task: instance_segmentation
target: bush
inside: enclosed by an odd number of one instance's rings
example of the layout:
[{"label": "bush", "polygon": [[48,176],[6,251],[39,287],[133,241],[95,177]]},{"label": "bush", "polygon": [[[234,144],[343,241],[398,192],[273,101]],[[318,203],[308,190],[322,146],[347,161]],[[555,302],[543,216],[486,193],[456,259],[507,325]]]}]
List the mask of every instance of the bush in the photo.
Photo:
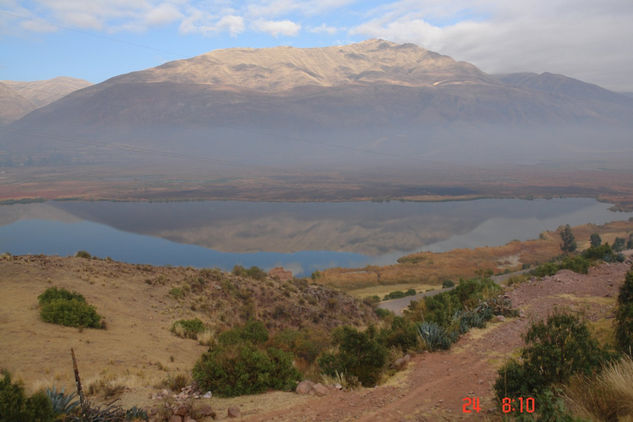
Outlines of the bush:
[{"label": "bush", "polygon": [[84,296],[76,292],[71,292],[63,288],[52,287],[45,290],[45,292],[38,296],[38,299],[40,306],[51,302],[56,299],[69,300],[76,300],[81,302],[85,302]]},{"label": "bush", "polygon": [[336,330],[333,335],[334,339],[334,344],[338,346],[337,354],[327,353],[322,355],[318,360],[319,366],[326,375],[334,376],[338,373],[356,377],[363,386],[375,386],[379,380],[387,360],[388,349],[377,340],[375,328],[369,327],[366,331],[362,332],[350,327],[346,326]]},{"label": "bush", "polygon": [[563,252],[569,253],[575,251],[577,247],[576,240],[568,223],[560,233],[561,238],[562,242],[560,247]]},{"label": "bush", "polygon": [[628,239],[626,247],[628,249],[633,249],[633,233],[631,233],[628,238]]},{"label": "bush", "polygon": [[247,277],[252,278],[258,280],[264,280],[267,276],[266,272],[260,268],[256,266],[252,266],[248,269],[247,269],[240,265],[235,265],[232,271],[234,275],[242,277]]},{"label": "bush", "polygon": [[30,397],[26,397],[24,390],[21,384],[12,382],[9,372],[1,371],[2,377],[0,380],[0,422],[52,422],[55,418],[52,404],[47,395],[43,392],[39,392]]},{"label": "bush", "polygon": [[185,293],[183,289],[181,288],[175,287],[171,289],[170,288],[169,295],[170,295],[176,299],[181,299],[185,297]]},{"label": "bush", "polygon": [[275,348],[270,348],[263,350],[248,342],[238,344],[222,345],[212,348],[199,359],[193,369],[193,378],[203,390],[210,390],[222,397],[230,397],[245,394],[254,394],[263,392],[269,389],[292,390],[301,378],[300,374],[292,365],[292,355]]},{"label": "bush", "polygon": [[40,315],[43,321],[65,326],[78,327],[102,328],[101,317],[96,311],[94,307],[76,299],[68,300],[60,299],[56,299],[41,307]]},{"label": "bush", "polygon": [[444,280],[442,284],[442,288],[450,288],[455,286],[455,283],[453,281],[449,280]]},{"label": "bush", "polygon": [[600,246],[602,241],[600,235],[597,233],[592,233],[590,237],[590,243],[591,247],[595,247],[593,248]]},{"label": "bush", "polygon": [[92,258],[91,254],[84,250],[79,250],[81,251],[76,252],[75,257],[83,258],[88,259]]},{"label": "bush", "polygon": [[269,344],[273,347],[293,354],[308,363],[313,363],[321,352],[329,345],[329,337],[324,333],[309,330],[304,328],[300,330],[287,329],[279,332],[271,339]]},{"label": "bush", "polygon": [[379,318],[383,319],[393,314],[392,312],[386,309],[380,308],[375,308],[374,312]]},{"label": "bush", "polygon": [[521,353],[521,362],[511,360],[498,371],[499,376],[494,387],[498,399],[505,397],[515,398],[541,394],[554,384],[562,384],[568,381],[573,374],[590,374],[609,358],[608,354],[599,348],[596,340],[592,338],[586,325],[575,316],[570,314],[556,312],[548,318],[546,322],[541,321],[533,324],[523,338],[526,344]]},{"label": "bush", "polygon": [[416,295],[416,290],[414,289],[409,289],[405,292],[401,291],[395,291],[391,292],[384,296],[383,300],[397,299],[403,297]]},{"label": "bush", "polygon": [[249,342],[255,344],[261,344],[266,342],[269,337],[268,332],[263,323],[259,321],[251,320],[244,325],[235,327],[220,334],[218,338],[219,343],[223,345],[232,345],[244,342]]},{"label": "bush", "polygon": [[621,286],[618,298],[618,302],[616,314],[616,340],[619,350],[633,356],[633,269],[626,274],[624,285]]},{"label": "bush", "polygon": [[394,317],[390,327],[382,329],[379,337],[381,343],[390,348],[395,347],[399,348],[403,353],[409,350],[414,350],[418,348],[420,340],[417,329],[416,324],[401,317]]},{"label": "bush", "polygon": [[178,320],[172,324],[171,331],[180,337],[193,339],[197,338],[198,334],[204,331],[206,327],[202,321],[197,318],[189,320]]}]

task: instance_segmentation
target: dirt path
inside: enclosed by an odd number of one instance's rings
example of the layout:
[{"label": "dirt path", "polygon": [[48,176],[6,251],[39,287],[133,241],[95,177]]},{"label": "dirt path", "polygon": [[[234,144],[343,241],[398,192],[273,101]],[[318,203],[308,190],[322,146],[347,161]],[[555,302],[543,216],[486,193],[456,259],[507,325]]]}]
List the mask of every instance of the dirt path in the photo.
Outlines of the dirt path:
[{"label": "dirt path", "polygon": [[[408,371],[397,375],[396,379],[380,387],[349,392],[333,391],[325,397],[315,397],[293,407],[244,415],[244,420],[253,421],[410,421],[497,420],[492,389],[496,376],[496,371],[512,352],[523,345],[521,337],[532,321],[542,319],[556,307],[570,307],[577,310],[582,310],[589,321],[612,317],[614,309],[614,299],[631,264],[630,259],[627,263],[607,264],[591,269],[587,276],[564,270],[554,276],[518,285],[507,293],[514,305],[523,311],[524,316],[496,323],[490,323],[486,329],[474,329],[464,336],[448,352],[424,353],[413,358]],[[481,413],[467,415],[462,412],[462,400],[466,397],[480,397]]]}]

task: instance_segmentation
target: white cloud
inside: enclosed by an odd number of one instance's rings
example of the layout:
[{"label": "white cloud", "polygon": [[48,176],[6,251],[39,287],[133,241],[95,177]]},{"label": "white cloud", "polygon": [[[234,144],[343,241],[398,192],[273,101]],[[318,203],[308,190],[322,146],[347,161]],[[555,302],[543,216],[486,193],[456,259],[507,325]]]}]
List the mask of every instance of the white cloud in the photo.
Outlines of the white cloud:
[{"label": "white cloud", "polygon": [[231,35],[231,36],[235,36],[244,31],[245,26],[244,19],[240,16],[232,15],[228,15],[221,18],[216,25],[219,31],[227,30]]},{"label": "white cloud", "polygon": [[146,14],[145,19],[146,23],[150,26],[154,26],[167,24],[179,20],[183,16],[179,9],[175,5],[167,3],[163,3],[152,9]]},{"label": "white cloud", "polygon": [[299,32],[302,26],[298,24],[289,20],[281,20],[277,21],[269,20],[258,20],[253,23],[253,27],[255,30],[268,33],[277,38],[279,35],[290,36],[296,36]]},{"label": "white cloud", "polygon": [[618,90],[633,90],[633,58],[627,41],[633,39],[633,2],[626,0],[535,0],[528,2],[515,2],[503,0],[457,0],[444,7],[447,2],[402,0],[375,9],[368,14],[366,21],[350,30],[350,34],[383,38],[398,42],[414,42],[426,48],[463,60],[471,62],[488,72],[545,71],[564,74]]},{"label": "white cloud", "polygon": [[183,33],[199,33],[206,35],[225,31],[229,32],[231,36],[235,36],[244,31],[245,25],[243,17],[231,14],[228,14],[221,17],[196,9],[190,9],[187,16],[182,21],[179,29]]},{"label": "white cloud", "polygon": [[332,26],[329,26],[324,23],[322,23],[322,24],[316,27],[312,27],[308,30],[313,33],[326,33],[330,35],[332,35],[338,32],[339,30],[340,29]]},{"label": "white cloud", "polygon": [[58,28],[42,19],[35,18],[33,19],[23,20],[20,24],[21,27],[27,30],[35,32],[54,32],[58,30]]}]

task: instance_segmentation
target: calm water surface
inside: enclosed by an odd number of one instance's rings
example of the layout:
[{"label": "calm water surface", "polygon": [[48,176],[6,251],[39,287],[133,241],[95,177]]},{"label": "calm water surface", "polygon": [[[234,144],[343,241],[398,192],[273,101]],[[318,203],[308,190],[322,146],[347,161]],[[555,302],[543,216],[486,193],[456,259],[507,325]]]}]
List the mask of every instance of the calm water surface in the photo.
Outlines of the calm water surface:
[{"label": "calm water surface", "polygon": [[369,264],[388,264],[404,254],[420,250],[444,251],[456,248],[501,245],[515,239],[524,240],[538,237],[540,232],[557,228],[560,224],[604,223],[608,221],[629,219],[633,213],[615,213],[608,210],[609,205],[592,199],[570,198],[545,200],[492,199],[434,203],[408,202],[288,203],[266,203],[223,201],[156,203],[64,201],[0,206],[0,250],[16,254],[41,254],[71,255],[83,249],[94,255],[132,263],[230,268],[237,264],[247,266],[256,265],[267,269],[281,264],[299,275],[334,266],[361,266]]}]

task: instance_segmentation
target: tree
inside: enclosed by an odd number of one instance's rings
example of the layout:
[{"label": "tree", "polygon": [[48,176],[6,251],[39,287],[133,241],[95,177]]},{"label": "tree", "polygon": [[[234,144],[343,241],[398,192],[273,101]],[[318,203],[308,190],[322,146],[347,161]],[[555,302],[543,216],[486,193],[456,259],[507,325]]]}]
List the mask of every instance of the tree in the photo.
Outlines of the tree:
[{"label": "tree", "polygon": [[621,288],[618,298],[618,306],[616,314],[616,319],[617,323],[616,328],[616,340],[620,350],[633,356],[633,269],[626,274],[625,282]]},{"label": "tree", "polygon": [[615,241],[614,239],[613,247],[612,247],[615,252],[620,252],[624,250],[626,245],[626,241],[624,238],[620,237],[616,237]]},{"label": "tree", "polygon": [[561,238],[563,243],[560,246],[562,251],[568,253],[575,251],[577,247],[576,241],[574,236],[568,223],[560,233]]},{"label": "tree", "polygon": [[602,241],[600,235],[597,233],[593,233],[590,237],[590,241],[591,247],[596,247],[600,246]]},{"label": "tree", "polygon": [[627,249],[633,249],[633,234],[632,232],[629,236],[627,244]]}]

